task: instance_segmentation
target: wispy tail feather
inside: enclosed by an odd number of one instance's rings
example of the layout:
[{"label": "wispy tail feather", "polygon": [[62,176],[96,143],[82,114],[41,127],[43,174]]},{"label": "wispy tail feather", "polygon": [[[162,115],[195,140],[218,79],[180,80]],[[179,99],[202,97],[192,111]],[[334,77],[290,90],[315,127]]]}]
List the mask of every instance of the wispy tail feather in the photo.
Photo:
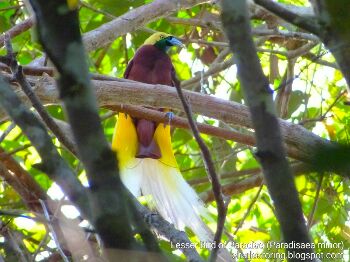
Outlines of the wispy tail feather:
[{"label": "wispy tail feather", "polygon": [[[168,166],[158,160],[145,158],[147,159],[139,159],[135,160],[136,165],[132,165],[133,169],[128,169],[122,170],[122,179],[124,183],[136,197],[140,196],[140,193],[146,197],[148,203],[159,212],[161,216],[169,222],[174,224],[177,229],[182,230],[186,227],[190,228],[197,237],[203,242],[212,242],[214,237],[213,233],[202,220],[201,217],[210,218],[208,212],[203,203],[196,193],[184,179],[178,169],[174,167]],[[218,255],[218,261],[233,261],[231,256],[226,249],[220,249]]]},{"label": "wispy tail feather", "polygon": [[184,230],[186,225],[198,236],[201,241],[212,241],[212,233],[202,220],[201,217],[209,217],[206,209],[196,193],[186,182],[177,168],[165,165],[156,159],[137,159],[138,164],[131,168],[127,168],[121,171],[123,182],[136,197],[140,196],[140,193],[146,197],[148,203],[159,212],[161,216],[169,222],[174,224],[177,229]]}]

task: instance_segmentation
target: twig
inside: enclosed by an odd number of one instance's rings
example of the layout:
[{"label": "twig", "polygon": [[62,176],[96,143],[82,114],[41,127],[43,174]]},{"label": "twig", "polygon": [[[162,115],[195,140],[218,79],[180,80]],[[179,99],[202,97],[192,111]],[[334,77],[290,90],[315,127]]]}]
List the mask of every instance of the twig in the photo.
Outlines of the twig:
[{"label": "twig", "polygon": [[261,48],[257,48],[257,51],[260,52],[264,52],[273,54],[277,54],[285,57],[288,59],[292,59],[298,57],[298,56],[302,56],[307,53],[314,47],[319,43],[316,42],[310,42],[306,44],[297,49],[293,50],[290,50],[286,52],[284,51],[269,49]]},{"label": "twig", "polygon": [[102,14],[107,18],[111,20],[115,19],[117,17],[103,10],[98,9],[93,6],[90,4],[84,1],[80,1],[80,4],[81,6],[91,10],[97,13]]},{"label": "twig", "polygon": [[14,77],[17,81],[21,87],[23,91],[27,96],[30,100],[33,106],[36,110],[44,122],[62,144],[71,152],[75,155],[77,154],[74,143],[64,134],[60,128],[52,118],[47,112],[39,99],[33,91],[30,84],[25,77],[23,73],[22,68],[18,63],[13,52],[12,46],[10,38],[7,33],[5,36],[5,43],[7,51],[7,56],[9,60],[9,64]]},{"label": "twig", "polygon": [[225,204],[223,196],[220,182],[216,172],[214,164],[209,150],[200,135],[195,120],[194,122],[192,111],[187,100],[186,99],[183,94],[180,86],[175,85],[179,97],[182,103],[185,112],[189,122],[190,127],[202,153],[203,160],[209,178],[212,184],[212,188],[214,193],[214,197],[217,205],[218,219],[217,224],[217,228],[214,237],[215,248],[214,248],[210,258],[211,261],[215,261],[220,243],[226,217],[228,201]]},{"label": "twig", "polygon": [[6,11],[9,10],[18,9],[24,6],[23,4],[19,4],[19,5],[12,6],[1,8],[0,7],[0,12]]},{"label": "twig", "polygon": [[[258,36],[279,37],[284,38],[299,39],[303,39],[313,41],[319,41],[318,37],[314,35],[309,33],[293,31],[289,31],[277,29],[270,29],[252,28],[252,34]],[[189,18],[183,19],[185,18],[171,17],[164,18],[171,23],[189,25],[196,26],[200,26],[206,28],[211,28],[221,30],[222,26],[220,21],[213,18],[211,20],[205,19],[205,20],[194,18]]]},{"label": "twig", "polygon": [[[49,75],[50,76],[54,76],[56,71],[53,67],[39,66],[35,66],[25,65],[21,67],[25,75],[40,76],[42,76],[44,73]],[[90,75],[91,79],[97,80],[110,81],[114,81],[125,82],[129,81],[130,82],[131,80],[105,75],[93,73],[88,74]],[[0,63],[0,70],[2,70],[10,72],[10,70],[6,64]]]},{"label": "twig", "polygon": [[36,261],[36,257],[37,257],[41,249],[46,242],[47,244],[47,241],[49,237],[49,233],[50,232],[46,231],[45,235],[37,246],[36,250],[33,252],[32,256],[32,260],[29,262],[33,262]]},{"label": "twig", "polygon": [[[174,226],[164,219],[159,215],[150,211],[145,207],[135,200],[134,203],[140,214],[142,214],[143,218],[150,228],[156,231],[156,233],[164,237],[173,245],[180,244],[180,249],[186,257],[187,257],[188,261],[198,262],[203,261],[197,252],[195,248],[187,248],[195,245],[191,242],[188,238],[185,232],[177,230]],[[186,248],[182,247],[186,246]]]},{"label": "twig", "polygon": [[[227,197],[238,194],[244,192],[249,189],[256,187],[257,187],[262,183],[263,179],[262,175],[253,175],[241,181],[237,182],[236,181],[232,183],[222,186],[222,190],[224,195]],[[205,202],[210,202],[214,200],[215,199],[212,190],[207,190],[209,191],[205,191],[200,194],[200,198]]]},{"label": "twig", "polygon": [[100,116],[100,120],[103,121],[104,121],[116,115],[116,112],[112,111],[106,113],[105,114]]},{"label": "twig", "polygon": [[317,22],[315,18],[301,16],[289,10],[278,3],[274,2],[270,0],[254,0],[255,3],[263,7],[269,11],[283,19],[312,33],[316,35],[320,35],[320,29]]},{"label": "twig", "polygon": [[305,119],[299,122],[298,124],[303,125],[307,124],[305,123],[314,122],[323,121],[327,116],[327,115],[332,109],[344,96],[347,91],[345,90],[344,90],[340,92],[339,93],[335,99],[323,114],[316,118],[310,119]]},{"label": "twig", "polygon": [[13,256],[15,256],[17,260],[21,262],[25,262],[28,261],[28,257],[24,254],[25,248],[22,246],[21,248],[20,245],[16,242],[23,242],[17,240],[15,235],[11,232],[10,228],[6,225],[4,225],[2,221],[0,221],[1,235],[5,238],[5,242],[7,242],[9,247],[10,251],[9,253],[13,253]]},{"label": "twig", "polygon": [[[234,178],[245,176],[249,176],[257,174],[261,172],[261,169],[259,168],[252,168],[254,169],[250,169],[238,171],[224,173],[219,175],[221,179]],[[208,182],[208,178],[206,177],[202,177],[204,178],[192,179],[187,182],[191,185],[196,185]]]},{"label": "twig", "polygon": [[14,122],[11,122],[11,123],[3,133],[0,137],[0,144],[7,136],[15,127],[16,126]]},{"label": "twig", "polygon": [[32,27],[34,23],[34,19],[35,18],[31,17],[29,18],[18,24],[17,24],[10,29],[6,32],[4,34],[0,35],[0,48],[4,45],[5,35],[7,34],[12,38],[24,32]]},{"label": "twig", "polygon": [[[210,76],[218,73],[230,67],[235,63],[233,59],[231,58],[216,64],[212,64],[208,70],[203,74],[203,76],[205,79]],[[190,86],[200,81],[201,80],[201,76],[196,76],[188,80],[183,81],[181,84],[182,88],[189,89]]]},{"label": "twig", "polygon": [[317,188],[316,191],[315,200],[311,211],[308,217],[308,221],[307,225],[309,231],[313,224],[313,218],[319,201],[319,197],[322,186],[323,178],[324,178],[324,174],[322,173],[318,182]]},{"label": "twig", "polygon": [[32,215],[23,215],[29,212],[28,211],[28,210],[10,209],[1,209],[0,211],[0,215],[2,216],[19,217],[24,218],[38,222],[43,223],[47,222],[46,218],[41,214],[36,212],[31,212],[34,214]]},{"label": "twig", "polygon": [[258,190],[258,191],[253,199],[249,205],[244,215],[240,221],[240,222],[236,228],[233,234],[234,235],[236,235],[238,231],[243,225],[245,220],[248,216],[252,209],[254,205],[258,199],[263,188],[263,184],[261,184]]},{"label": "twig", "polygon": [[307,53],[313,48],[319,44],[318,42],[309,42],[304,45],[294,50],[289,50],[287,53],[287,58],[290,59],[294,59],[299,57],[300,56],[305,55],[303,54]]},{"label": "twig", "polygon": [[[38,184],[29,173],[22,168],[11,155],[7,154],[0,146],[0,154],[1,158],[0,163],[0,174],[5,180],[21,197],[23,201],[31,211],[42,211],[40,206],[38,202],[38,199],[46,200],[48,198],[45,192]],[[9,173],[10,170],[12,174]]]},{"label": "twig", "polygon": [[[31,147],[33,146],[29,143],[25,144],[21,146],[9,151],[9,152],[6,153],[9,155],[13,155],[21,151],[25,150],[30,147]],[[3,153],[0,152],[0,156],[3,157]]]},{"label": "twig", "polygon": [[48,211],[44,201],[40,199],[39,200],[39,201],[42,207],[44,215],[47,221],[47,224],[52,236],[52,238],[54,241],[59,253],[60,253],[61,257],[65,262],[69,262],[69,260],[62,249],[59,242],[57,238],[56,232],[55,232],[51,223],[51,219]]},{"label": "twig", "polygon": [[247,260],[247,255],[245,255],[239,244],[229,232],[225,231],[225,235],[228,237],[231,242],[235,244],[236,248],[241,255],[241,256],[244,260],[245,262],[249,262],[248,258]]},{"label": "twig", "polygon": [[[225,196],[230,196],[239,194],[245,191],[259,186],[263,180],[263,178],[261,174],[256,173],[254,169],[252,169],[252,175],[250,175],[246,178],[238,182],[234,181],[224,185],[222,188],[223,192]],[[307,165],[303,163],[297,163],[291,165],[292,171],[295,176],[299,176],[313,171],[313,167],[311,165]],[[205,202],[209,202],[214,200],[213,194],[211,190],[207,190],[209,191],[205,191],[200,194],[201,199]],[[242,173],[244,172],[243,170]]]},{"label": "twig", "polygon": [[302,55],[303,58],[308,59],[308,60],[317,64],[333,68],[334,69],[339,70],[339,66],[335,63],[330,62],[319,58],[321,57],[310,52],[306,53],[307,54]]}]

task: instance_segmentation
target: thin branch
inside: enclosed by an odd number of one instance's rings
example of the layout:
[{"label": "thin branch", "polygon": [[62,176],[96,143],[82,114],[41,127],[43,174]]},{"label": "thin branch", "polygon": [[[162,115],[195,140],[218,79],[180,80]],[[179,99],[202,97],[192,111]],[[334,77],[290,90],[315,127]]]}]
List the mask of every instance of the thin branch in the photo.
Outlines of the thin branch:
[{"label": "thin branch", "polygon": [[[263,179],[264,178],[260,175],[253,175],[243,180],[238,182],[236,181],[232,183],[222,186],[222,189],[223,193],[226,197],[239,194],[244,192],[255,187],[257,187],[262,183]],[[200,198],[206,203],[210,202],[214,200],[214,195],[211,189],[207,191],[205,191],[200,194]]]},{"label": "thin branch", "polygon": [[258,191],[249,205],[245,213],[240,221],[240,222],[237,226],[233,234],[234,235],[236,235],[239,230],[243,225],[246,218],[247,218],[256,202],[258,199],[263,188],[263,184],[261,184],[258,190]]},{"label": "thin branch", "polygon": [[67,137],[45,109],[40,100],[33,91],[31,86],[25,77],[23,73],[22,68],[18,63],[13,52],[11,43],[9,35],[5,34],[5,40],[7,52],[6,56],[9,60],[8,64],[10,67],[15,80],[16,79],[23,91],[27,96],[38,113],[44,122],[62,144],[71,152],[75,155],[78,155],[75,148],[75,144]]},{"label": "thin branch", "polygon": [[7,11],[8,10],[19,9],[24,6],[23,4],[19,4],[19,5],[12,6],[1,8],[0,7],[0,12]]},{"label": "thin branch", "polygon": [[[320,39],[316,36],[312,34],[303,32],[291,31],[284,30],[278,29],[270,29],[252,28],[252,35],[259,36],[277,37],[293,39],[298,39],[314,41],[318,42]],[[209,28],[218,30],[222,30],[222,25],[220,21],[213,18],[209,19],[186,18],[172,17],[166,17],[165,19],[171,23],[203,27],[204,28]]]},{"label": "thin branch", "polygon": [[276,29],[262,29],[252,28],[252,34],[258,36],[278,37],[284,38],[288,39],[288,38],[292,39],[307,40],[314,42],[319,42],[320,40],[318,37],[312,34],[303,32],[293,31],[288,31],[275,28]]},{"label": "thin branch", "polygon": [[90,210],[89,203],[86,191],[79,181],[74,173],[70,169],[58,153],[43,125],[34,115],[31,111],[26,108],[19,99],[8,83],[4,81],[0,74],[0,103],[5,109],[16,124],[19,126],[29,139],[37,150],[43,162],[37,167],[45,170],[52,180],[56,181],[71,200],[73,202],[77,205],[83,215],[89,218],[90,216]]},{"label": "thin branch", "polygon": [[6,250],[8,254],[7,255],[11,258],[17,261],[24,262],[28,261],[28,258],[24,252],[27,248],[22,245],[20,246],[18,242],[22,242],[21,239],[17,239],[16,235],[15,235],[7,225],[4,225],[2,221],[0,221],[1,234],[5,239],[5,244],[7,241],[8,245],[7,246],[8,250]]},{"label": "thin branch", "polygon": [[[230,196],[237,195],[244,192],[248,190],[260,186],[263,181],[263,176],[257,172],[252,172],[252,175],[250,175],[246,178],[242,180],[237,182],[236,180],[228,184],[226,184],[221,188],[223,188],[223,192],[225,196]],[[309,173],[313,170],[311,166],[300,163],[298,164],[293,164],[291,167],[293,172],[295,176],[299,176],[304,174]],[[200,194],[201,199],[205,202],[210,202],[214,200],[214,196],[213,195],[212,190],[208,190],[203,192]]]},{"label": "thin branch", "polygon": [[308,60],[317,64],[333,68],[334,69],[339,70],[339,66],[335,63],[331,62],[321,59],[320,58],[320,57],[310,52],[306,53],[307,54],[302,55],[302,57]]},{"label": "thin branch", "polygon": [[227,206],[229,202],[225,203],[223,196],[220,182],[216,172],[212,157],[209,150],[207,146],[201,137],[199,133],[198,128],[195,121],[194,122],[192,111],[189,104],[187,100],[184,96],[180,86],[176,85],[175,84],[178,95],[180,99],[189,122],[190,127],[202,153],[203,161],[205,165],[206,171],[210,180],[214,194],[214,196],[217,206],[218,217],[217,222],[217,226],[215,234],[214,239],[215,246],[210,258],[211,261],[215,261],[217,256],[218,249],[220,244],[225,222],[227,210]]},{"label": "thin branch", "polygon": [[117,17],[103,10],[98,9],[96,8],[92,5],[84,1],[80,1],[80,4],[81,6],[91,10],[97,13],[102,14],[107,18],[111,20],[115,19]]},{"label": "thin branch", "polygon": [[[32,144],[28,143],[26,144],[25,144],[16,148],[13,149],[8,152],[7,153],[9,155],[13,155],[19,152],[27,149],[28,148],[32,147]],[[2,158],[5,153],[0,153],[0,155]]]},{"label": "thin branch", "polygon": [[[25,65],[21,67],[24,73],[24,74],[34,76],[41,76],[45,74],[49,75],[50,76],[54,76],[56,71],[54,67],[35,66]],[[121,82],[130,81],[130,80],[111,76],[93,73],[88,74],[90,75],[91,79],[98,80],[113,81],[117,81]],[[9,72],[11,71],[8,66],[0,62],[0,70],[3,70]]]},{"label": "thin branch", "polygon": [[5,32],[1,35],[0,36],[0,48],[4,45],[5,35],[7,34],[12,38],[26,31],[32,27],[34,23],[34,19],[33,17],[29,17],[29,18],[18,24],[17,24],[10,29],[6,32]]},{"label": "thin branch", "polygon": [[308,217],[308,221],[307,226],[309,231],[312,226],[313,224],[313,220],[315,212],[316,211],[319,200],[320,192],[322,187],[323,177],[324,179],[324,174],[321,174],[320,179],[319,179],[316,191],[315,200],[311,211]]},{"label": "thin branch", "polygon": [[48,209],[47,208],[44,201],[40,200],[39,200],[43,210],[44,215],[47,220],[47,224],[53,239],[60,255],[64,262],[69,262],[69,260],[65,254],[59,242],[55,231],[51,223],[51,221]]},{"label": "thin branch", "polygon": [[254,0],[255,3],[263,7],[269,11],[290,23],[291,23],[312,33],[319,36],[321,33],[320,27],[319,27],[316,19],[311,17],[302,16],[289,10],[285,7],[276,2],[274,2],[270,0]]},{"label": "thin branch", "polygon": [[145,207],[135,200],[134,203],[140,214],[142,214],[143,218],[150,228],[152,228],[158,234],[166,238],[171,244],[171,245],[176,247],[176,245],[180,246],[179,250],[180,249],[189,261],[197,262],[202,261],[201,257],[200,257],[195,248],[189,248],[195,246],[188,238],[185,232],[177,230],[174,226],[164,219],[159,215],[150,211]]},{"label": "thin branch", "polygon": [[297,49],[294,50],[284,51],[269,49],[261,48],[257,48],[257,51],[260,52],[264,52],[273,54],[277,54],[285,57],[288,59],[293,59],[303,55],[309,53],[310,50],[318,44],[319,43],[314,42],[310,42],[306,44]]},{"label": "thin branch", "polygon": [[225,234],[233,244],[235,244],[236,247],[238,252],[241,254],[241,258],[245,259],[244,260],[244,262],[251,262],[247,259],[247,255],[245,254],[244,253],[240,246],[240,245],[233,237],[229,232],[225,231]]},{"label": "thin branch", "polygon": [[[208,78],[210,76],[217,74],[226,69],[230,67],[235,63],[233,59],[231,58],[221,62],[215,63],[211,64],[211,65],[208,70],[204,72],[203,76],[204,80]],[[196,76],[192,78],[187,80],[182,81],[181,84],[182,88],[189,89],[190,89],[191,86],[200,82],[202,76]]]},{"label": "thin branch", "polygon": [[[8,154],[0,147],[0,153],[1,157],[0,164],[0,176],[4,178],[7,183],[20,195],[23,201],[31,211],[42,211],[38,199],[46,200],[48,197],[44,191],[37,183],[28,172],[23,169],[16,161],[12,156]],[[11,170],[11,174],[7,172]]]},{"label": "thin branch", "polygon": [[11,123],[3,133],[0,137],[0,145],[1,143],[9,134],[16,126],[14,122],[11,122]]},{"label": "thin branch", "polygon": [[344,95],[345,95],[347,91],[345,90],[344,90],[340,92],[339,93],[337,96],[327,109],[323,114],[316,118],[310,119],[305,119],[299,122],[298,124],[301,125],[305,125],[306,123],[322,121],[327,118],[327,115],[338,102],[340,102],[340,100],[345,98]]},{"label": "thin branch", "polygon": [[190,8],[196,5],[208,2],[208,0],[180,0],[176,1],[170,0],[158,0],[134,9],[133,9],[111,21],[102,25],[98,28],[89,32],[84,35],[84,41],[86,50],[91,51],[104,46],[114,41],[118,37],[120,36],[138,29],[155,20],[168,15],[180,9],[186,8]]},{"label": "thin branch", "polygon": [[[253,169],[249,169],[231,172],[224,173],[219,175],[221,179],[237,178],[239,177],[255,175],[261,172],[261,169],[259,168],[251,168]],[[189,180],[188,183],[193,186],[193,185],[197,185],[209,182],[207,177],[202,177],[204,178],[193,179]]]}]

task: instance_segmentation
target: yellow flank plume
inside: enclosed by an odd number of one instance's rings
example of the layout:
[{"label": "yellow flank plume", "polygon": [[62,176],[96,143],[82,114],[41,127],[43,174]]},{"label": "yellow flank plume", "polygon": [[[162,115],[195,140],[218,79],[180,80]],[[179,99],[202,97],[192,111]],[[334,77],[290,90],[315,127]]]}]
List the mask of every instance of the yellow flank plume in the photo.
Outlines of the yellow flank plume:
[{"label": "yellow flank plume", "polygon": [[112,141],[112,149],[116,151],[118,155],[120,169],[126,168],[129,162],[134,159],[138,148],[138,142],[136,130],[132,119],[129,115],[122,113],[118,113],[118,120],[115,129]]},{"label": "yellow flank plume", "polygon": [[[135,158],[138,148],[138,141],[136,129],[133,122],[132,118],[128,115],[123,113],[118,113],[118,120],[115,129],[112,141],[112,149],[118,153],[118,157],[120,168],[123,169],[127,167]],[[171,141],[170,126],[159,123],[155,131],[154,137],[155,141],[159,146],[161,153],[161,158],[157,161],[159,161],[166,165],[171,167],[178,168],[177,162],[173,153]]]},{"label": "yellow flank plume", "polygon": [[144,44],[147,45],[153,45],[160,40],[169,36],[170,36],[172,35],[168,34],[162,32],[159,32],[152,34],[150,37],[145,40]]},{"label": "yellow flank plume", "polygon": [[156,129],[154,136],[154,138],[156,142],[159,146],[161,153],[161,157],[159,161],[168,166],[175,167],[173,168],[178,168],[178,166],[175,157],[173,153],[171,141],[170,126],[171,125],[165,125],[161,123],[160,123]]}]

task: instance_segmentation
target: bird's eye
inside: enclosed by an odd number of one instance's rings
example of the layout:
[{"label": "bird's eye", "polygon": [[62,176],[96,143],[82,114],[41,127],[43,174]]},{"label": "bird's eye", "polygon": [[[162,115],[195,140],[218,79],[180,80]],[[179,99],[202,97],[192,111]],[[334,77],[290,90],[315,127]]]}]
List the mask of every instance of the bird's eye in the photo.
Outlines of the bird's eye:
[{"label": "bird's eye", "polygon": [[160,38],[163,39],[165,38],[164,35],[161,35]]}]

